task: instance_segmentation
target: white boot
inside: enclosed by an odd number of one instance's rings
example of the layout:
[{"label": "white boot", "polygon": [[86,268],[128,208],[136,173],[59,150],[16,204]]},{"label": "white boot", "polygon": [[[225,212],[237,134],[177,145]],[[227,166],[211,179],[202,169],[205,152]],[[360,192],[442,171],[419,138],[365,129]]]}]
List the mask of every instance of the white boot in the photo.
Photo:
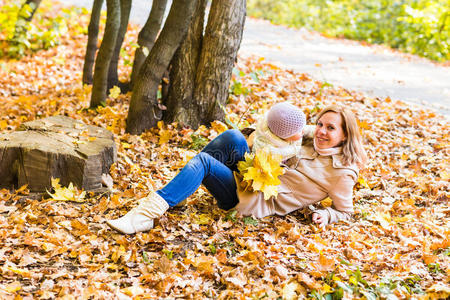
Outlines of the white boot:
[{"label": "white boot", "polygon": [[120,218],[113,220],[108,220],[107,223],[110,227],[122,233],[127,234],[132,234],[138,232],[146,231],[152,229],[154,224],[153,219],[158,218],[170,207],[165,200],[161,196],[154,192],[151,193],[151,194],[144,198],[139,201],[139,205],[131,210],[125,215]]}]

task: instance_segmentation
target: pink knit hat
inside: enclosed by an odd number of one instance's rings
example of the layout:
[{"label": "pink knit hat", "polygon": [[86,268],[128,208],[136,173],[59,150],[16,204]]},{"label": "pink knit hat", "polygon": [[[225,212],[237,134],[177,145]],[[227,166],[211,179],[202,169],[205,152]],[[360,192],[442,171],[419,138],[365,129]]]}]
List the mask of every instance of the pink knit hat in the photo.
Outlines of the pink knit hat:
[{"label": "pink knit hat", "polygon": [[268,113],[267,118],[267,124],[271,132],[280,138],[285,139],[295,135],[301,131],[306,123],[306,119],[304,113],[298,107],[288,103],[278,103],[271,107]]}]

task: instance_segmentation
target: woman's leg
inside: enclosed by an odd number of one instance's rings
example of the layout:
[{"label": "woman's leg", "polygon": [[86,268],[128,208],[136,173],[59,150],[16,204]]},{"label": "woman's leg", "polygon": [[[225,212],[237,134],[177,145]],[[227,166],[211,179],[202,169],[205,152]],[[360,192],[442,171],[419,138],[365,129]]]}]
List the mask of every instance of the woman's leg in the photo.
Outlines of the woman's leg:
[{"label": "woman's leg", "polygon": [[229,209],[235,206],[238,202],[236,192],[236,185],[232,170],[222,163],[205,152],[201,152],[191,159],[179,173],[165,186],[156,192],[172,207],[185,199],[197,190],[201,183],[204,183],[207,188],[218,201],[218,206],[224,209]]},{"label": "woman's leg", "polygon": [[244,160],[244,154],[250,151],[246,140],[243,134],[238,130],[233,129],[225,131],[205,146],[205,148],[201,151],[207,153],[230,168],[230,169],[237,172],[237,162]]},{"label": "woman's leg", "polygon": [[233,171],[237,169],[237,162],[243,159],[245,154],[249,149],[244,136],[237,130],[228,130],[220,135],[208,144],[201,152],[188,162],[184,168],[162,189],[156,192],[165,199],[170,206],[174,206],[195,192],[202,182],[218,202],[218,206],[223,209],[232,209],[238,202],[236,191],[236,185],[233,174]]},{"label": "woman's leg", "polygon": [[160,217],[169,207],[177,204],[195,192],[202,182],[218,201],[218,206],[224,209],[230,209],[238,203],[236,192],[236,184],[234,178],[232,169],[236,169],[236,165],[239,160],[243,159],[244,154],[248,149],[247,143],[240,132],[231,130],[224,133],[219,136],[206,146],[204,150],[188,162],[184,168],[163,188],[155,193],[151,193],[146,197],[140,200],[139,205],[120,218],[112,220],[108,220],[107,223],[110,227],[124,234],[132,234],[137,232],[146,231],[153,228],[153,219]]}]

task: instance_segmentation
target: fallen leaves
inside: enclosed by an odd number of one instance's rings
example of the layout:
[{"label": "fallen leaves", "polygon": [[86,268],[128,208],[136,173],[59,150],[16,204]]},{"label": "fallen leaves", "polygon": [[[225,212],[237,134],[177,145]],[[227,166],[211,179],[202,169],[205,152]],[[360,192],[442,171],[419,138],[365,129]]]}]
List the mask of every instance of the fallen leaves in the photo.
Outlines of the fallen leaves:
[{"label": "fallen leaves", "polygon": [[15,281],[9,284],[5,287],[5,291],[9,293],[14,293],[22,289],[21,283],[17,281]]},{"label": "fallen leaves", "polygon": [[[363,297],[445,299],[449,294],[449,211],[448,206],[449,122],[439,114],[390,99],[377,99],[315,81],[305,74],[296,73],[265,62],[263,58],[239,58],[233,79],[245,93],[231,94],[225,109],[229,120],[241,128],[250,125],[274,103],[288,100],[300,106],[311,123],[322,107],[335,103],[350,107],[357,115],[370,159],[368,165],[360,174],[354,196],[355,216],[353,221],[334,224],[318,232],[301,212],[259,219],[243,218],[239,214],[218,209],[212,196],[202,187],[190,198],[187,205],[170,209],[157,223],[154,230],[132,236],[121,235],[107,228],[104,220],[122,216],[150,191],[162,187],[209,141],[229,127],[215,120],[210,127],[201,126],[196,130],[163,123],[139,136],[125,134],[125,122],[130,95],[118,95],[118,89],[113,89],[105,107],[87,111],[91,86],[80,86],[86,35],[74,35],[73,40],[66,36],[59,46],[16,61],[0,61],[5,68],[0,68],[0,130],[15,130],[23,121],[58,114],[64,114],[89,124],[105,127],[115,134],[119,160],[111,169],[112,194],[94,195],[56,184],[49,199],[32,197],[24,186],[12,191],[0,189],[0,298],[121,298],[281,298],[289,299],[343,297],[347,299]],[[138,27],[130,26],[125,43],[136,40]],[[130,70],[120,62],[120,76],[128,76]],[[53,60],[59,53],[64,53],[64,60]],[[332,205],[330,199],[324,199],[322,206]],[[271,164],[261,163],[272,170]]]},{"label": "fallen leaves", "polygon": [[120,88],[117,86],[112,87],[109,91],[109,97],[113,99],[117,99],[119,96],[121,92]]},{"label": "fallen leaves", "polygon": [[422,299],[443,299],[447,298],[447,300],[450,293],[450,287],[448,284],[440,283],[436,283],[427,289],[427,294],[424,298],[423,296]]}]

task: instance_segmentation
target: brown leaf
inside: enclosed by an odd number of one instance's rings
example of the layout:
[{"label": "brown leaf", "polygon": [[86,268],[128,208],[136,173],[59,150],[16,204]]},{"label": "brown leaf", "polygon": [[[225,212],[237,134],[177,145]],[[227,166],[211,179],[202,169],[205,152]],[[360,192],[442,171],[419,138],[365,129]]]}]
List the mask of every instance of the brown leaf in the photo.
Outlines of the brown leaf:
[{"label": "brown leaf", "polygon": [[155,269],[165,274],[167,274],[171,272],[173,267],[172,263],[166,255],[162,255],[160,259],[155,262],[154,265]]}]

